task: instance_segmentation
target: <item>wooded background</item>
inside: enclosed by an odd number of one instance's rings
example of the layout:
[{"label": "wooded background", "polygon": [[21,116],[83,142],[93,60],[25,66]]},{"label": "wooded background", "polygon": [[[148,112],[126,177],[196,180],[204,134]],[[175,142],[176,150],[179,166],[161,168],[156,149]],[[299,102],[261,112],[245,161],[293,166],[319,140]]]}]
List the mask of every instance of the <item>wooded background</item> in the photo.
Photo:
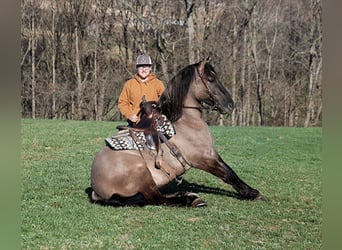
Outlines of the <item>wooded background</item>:
[{"label": "wooded background", "polygon": [[[224,125],[241,126],[322,126],[322,4],[321,0],[175,0],[158,1],[154,0],[54,0],[21,0],[22,15],[21,36],[21,76],[22,86],[21,97],[22,117],[57,119],[96,120],[121,120],[117,105],[117,100],[124,82],[135,74],[135,58],[141,53],[147,53],[152,57],[153,65],[152,69],[166,86],[169,79],[182,68],[198,61],[207,55],[211,56],[213,65],[223,83],[231,93],[236,106],[232,113],[221,117]],[[204,114],[209,124],[219,124],[219,114],[214,112]]]}]

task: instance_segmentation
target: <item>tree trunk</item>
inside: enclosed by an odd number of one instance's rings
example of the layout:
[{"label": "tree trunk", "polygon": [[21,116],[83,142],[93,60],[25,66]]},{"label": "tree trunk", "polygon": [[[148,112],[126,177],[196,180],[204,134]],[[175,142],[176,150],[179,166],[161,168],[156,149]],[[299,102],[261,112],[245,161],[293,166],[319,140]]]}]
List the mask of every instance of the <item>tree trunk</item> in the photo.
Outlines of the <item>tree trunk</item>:
[{"label": "tree trunk", "polygon": [[56,65],[55,67],[56,61],[56,53],[55,34],[55,9],[53,6],[52,11],[52,52],[52,106],[51,110],[52,114],[52,118],[56,118]]},{"label": "tree trunk", "polygon": [[169,79],[168,70],[167,64],[166,63],[166,59],[163,57],[165,57],[163,52],[161,52],[161,59],[160,61],[163,74],[164,78],[165,79]]},{"label": "tree trunk", "polygon": [[[306,117],[304,123],[304,127],[307,127],[311,125],[315,119],[315,99],[316,91],[318,84],[319,77],[321,70],[322,61],[320,49],[321,40],[320,17],[320,1],[315,0],[311,0],[311,18],[312,18],[310,30],[310,34],[311,44],[309,56],[309,78],[308,93],[307,95],[308,99],[306,111]],[[318,32],[318,37],[316,36]]]},{"label": "tree trunk", "polygon": [[[249,63],[249,59],[247,64],[247,59],[246,60],[245,58],[247,65],[245,77],[245,87],[246,91],[245,104],[244,110],[245,114],[245,123],[247,126],[251,125],[251,119],[253,122],[253,119],[251,117],[251,116],[253,112],[251,100],[251,82],[250,84],[251,78],[251,63]],[[246,41],[247,39],[246,43],[247,58],[252,58],[251,57],[251,51],[250,42],[248,42],[247,37],[247,31],[245,31]]]},{"label": "tree trunk", "polygon": [[256,69],[256,78],[257,92],[257,96],[258,114],[258,126],[263,126],[264,124],[263,109],[262,92],[262,83],[260,79],[260,72],[259,74],[258,69]]},{"label": "tree trunk", "polygon": [[[238,23],[236,14],[234,12],[234,22],[233,35],[232,54],[232,85],[231,90],[232,98],[235,102],[236,103],[238,102],[236,94],[236,86],[237,62],[237,39],[237,35]],[[231,117],[231,122],[232,126],[236,126],[237,124],[237,117],[236,119],[237,107],[239,105],[235,105],[235,107],[232,112]]]},{"label": "tree trunk", "polygon": [[256,21],[257,20],[253,19],[252,42],[251,40],[252,46],[252,56],[254,61],[255,77],[256,86],[256,90],[258,117],[258,126],[262,126],[264,124],[263,109],[263,86],[262,82],[260,78],[260,73],[258,57],[257,50],[257,38]]},{"label": "tree trunk", "polygon": [[31,19],[32,34],[31,37],[31,91],[32,111],[32,118],[35,119],[36,115],[36,94],[35,96],[36,88],[36,66],[35,59],[36,55],[35,54],[37,45],[37,41],[35,23],[35,18],[34,13]]},{"label": "tree trunk", "polygon": [[[311,59],[310,68],[309,82],[308,91],[308,99],[306,111],[306,116],[304,124],[304,127],[307,127],[311,125],[311,121],[313,117],[314,113],[314,93],[315,77],[314,73],[316,65],[316,61],[315,59]],[[313,49],[314,45],[312,45],[310,52],[310,56],[314,57],[313,56],[314,52]]]},{"label": "tree trunk", "polygon": [[204,5],[205,3],[204,1],[196,6],[196,10],[194,13],[196,18],[195,23],[196,32],[196,36],[194,36],[195,40],[195,49],[194,47],[195,58],[194,58],[196,62],[202,59],[203,55],[202,56],[203,50],[203,43],[206,25],[206,19],[207,15],[206,10]]},{"label": "tree trunk", "polygon": [[195,30],[193,16],[193,12],[192,7],[193,9],[194,3],[190,0],[185,0],[186,5],[187,19],[188,33],[189,59],[189,64],[191,64],[195,63],[195,59],[194,46],[193,47],[194,41],[194,36]]},{"label": "tree trunk", "polygon": [[95,98],[94,102],[96,107],[96,119],[97,121],[101,121],[102,119],[104,107],[104,103],[105,87],[104,83],[102,79],[99,82],[97,75],[98,70],[97,63],[98,59],[97,58],[98,53],[97,52],[97,45],[98,41],[96,41],[96,45],[94,63],[94,83],[97,88],[98,86],[98,93],[97,95],[96,90],[94,94]]},{"label": "tree trunk", "polygon": [[242,54],[241,73],[241,98],[240,117],[240,125],[245,126],[246,124],[246,111],[247,107],[246,102],[246,95],[245,97],[246,91],[246,67],[247,59],[246,61],[247,47],[247,32],[246,27],[244,27],[243,36],[243,45]]},{"label": "tree trunk", "polygon": [[76,76],[76,84],[77,82],[76,91],[76,119],[80,119],[81,117],[81,109],[82,103],[81,105],[82,99],[82,81],[81,76],[80,57],[79,46],[78,27],[76,21],[75,23],[75,28],[74,32],[75,36],[75,56]]},{"label": "tree trunk", "polygon": [[[94,52],[94,60],[93,79],[93,92],[94,90],[93,97],[93,102],[95,115],[95,119],[96,121],[100,121],[102,116],[100,113],[101,106],[98,99],[97,89],[98,85],[97,68],[97,46],[98,38],[97,40],[98,33],[97,22],[96,25],[96,38]],[[102,105],[102,110],[103,108],[103,103]]]},{"label": "tree trunk", "polygon": [[74,91],[71,91],[71,96],[70,100],[71,106],[71,113],[70,118],[71,120],[75,119],[75,97],[74,99],[75,95]]},{"label": "tree trunk", "polygon": [[270,45],[268,44],[267,35],[266,33],[265,36],[266,40],[267,58],[267,78],[268,88],[270,92],[269,94],[270,98],[270,103],[271,115],[272,125],[275,125],[277,109],[277,104],[275,103],[275,99],[273,93],[273,86],[271,77],[272,67],[272,62],[273,50],[276,42],[278,30],[278,6],[276,10],[274,29],[274,32],[272,40]]}]

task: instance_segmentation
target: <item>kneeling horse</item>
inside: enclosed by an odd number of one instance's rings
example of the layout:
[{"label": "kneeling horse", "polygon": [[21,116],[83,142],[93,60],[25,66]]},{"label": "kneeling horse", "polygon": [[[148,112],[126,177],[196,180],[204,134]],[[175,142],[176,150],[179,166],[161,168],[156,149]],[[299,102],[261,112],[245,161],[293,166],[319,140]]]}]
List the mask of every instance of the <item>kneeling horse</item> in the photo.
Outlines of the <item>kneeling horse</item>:
[{"label": "kneeling horse", "polygon": [[[232,110],[234,104],[230,94],[220,81],[218,76],[207,58],[197,63],[189,65],[178,72],[168,83],[164,92],[158,101],[157,105],[161,113],[167,117],[172,123],[176,132],[167,142],[159,144],[160,150],[161,166],[157,169],[154,157],[142,157],[141,151],[137,150],[114,150],[107,146],[103,147],[95,156],[91,170],[91,185],[92,189],[91,198],[93,202],[116,205],[182,205],[196,207],[205,205],[205,203],[197,194],[189,192],[182,192],[171,195],[165,195],[160,190],[178,177],[183,175],[191,168],[203,170],[219,178],[234,188],[241,199],[256,200],[266,200],[259,190],[253,188],[241,179],[228,164],[223,161],[214,146],[214,140],[207,124],[202,117],[203,109],[208,107],[221,113],[225,114]],[[177,156],[170,148],[176,149],[177,152],[181,152],[181,157]],[[167,174],[163,170],[167,169]]]}]

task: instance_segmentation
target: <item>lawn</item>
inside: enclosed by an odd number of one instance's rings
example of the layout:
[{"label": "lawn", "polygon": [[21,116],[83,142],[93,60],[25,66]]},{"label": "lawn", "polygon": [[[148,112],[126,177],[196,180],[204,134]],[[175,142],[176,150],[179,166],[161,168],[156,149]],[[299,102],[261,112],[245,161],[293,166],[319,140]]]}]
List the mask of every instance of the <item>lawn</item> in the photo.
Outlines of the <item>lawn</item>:
[{"label": "lawn", "polygon": [[90,169],[94,155],[104,144],[104,138],[114,133],[116,125],[125,123],[108,122],[23,119],[21,129],[22,146],[21,161],[21,225],[22,249],[322,249],[322,128],[236,127],[211,127],[217,149],[223,158],[245,182],[261,191],[267,198],[268,202],[257,202],[240,200],[227,195],[234,189],[215,177],[200,170],[192,169],[184,175],[184,182],[205,187],[199,194],[209,205],[203,208],[182,208],[161,206],[127,207],[114,208],[90,203],[86,191],[90,186]]}]

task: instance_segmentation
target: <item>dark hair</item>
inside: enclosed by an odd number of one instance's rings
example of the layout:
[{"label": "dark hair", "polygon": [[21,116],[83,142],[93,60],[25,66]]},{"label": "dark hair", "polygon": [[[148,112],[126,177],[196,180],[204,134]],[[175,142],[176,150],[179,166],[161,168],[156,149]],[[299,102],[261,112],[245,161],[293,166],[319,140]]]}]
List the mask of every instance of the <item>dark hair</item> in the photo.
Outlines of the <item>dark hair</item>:
[{"label": "dark hair", "polygon": [[177,121],[181,117],[184,99],[188,92],[190,84],[192,80],[195,75],[195,70],[198,66],[198,62],[197,64],[193,64],[186,67],[181,70],[167,83],[166,88],[162,94],[159,99],[159,105],[163,114],[166,115],[171,122]]}]

